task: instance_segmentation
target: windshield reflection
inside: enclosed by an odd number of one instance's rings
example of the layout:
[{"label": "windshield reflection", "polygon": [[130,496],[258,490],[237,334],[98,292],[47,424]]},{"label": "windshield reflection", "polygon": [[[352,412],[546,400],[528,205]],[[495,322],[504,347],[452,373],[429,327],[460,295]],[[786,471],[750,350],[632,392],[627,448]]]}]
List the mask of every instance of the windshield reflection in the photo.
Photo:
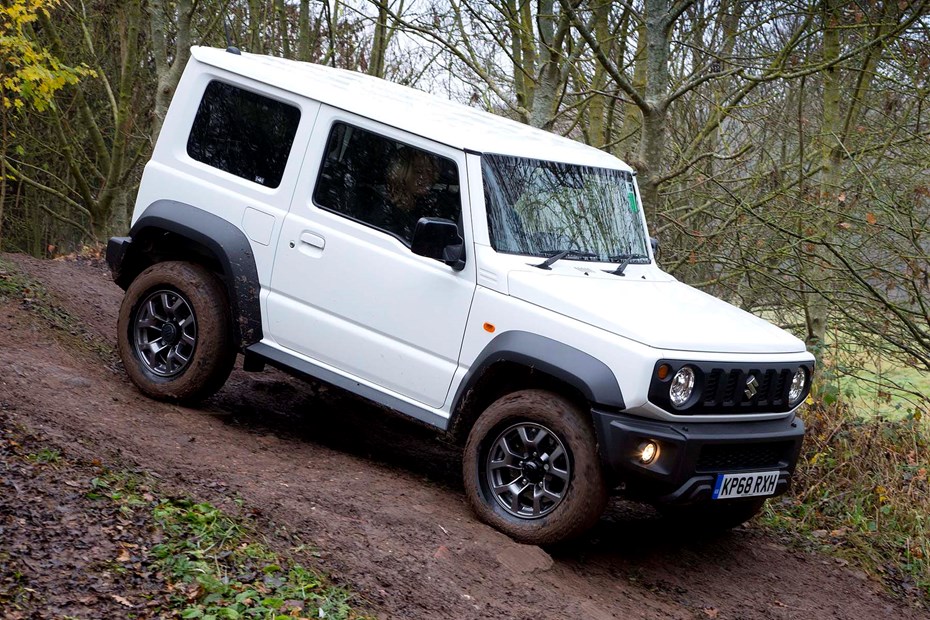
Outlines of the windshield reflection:
[{"label": "windshield reflection", "polygon": [[491,245],[497,252],[537,256],[548,256],[572,250],[565,258],[574,260],[649,262],[646,233],[642,223],[631,174],[623,171],[490,154],[483,154],[482,169]]}]

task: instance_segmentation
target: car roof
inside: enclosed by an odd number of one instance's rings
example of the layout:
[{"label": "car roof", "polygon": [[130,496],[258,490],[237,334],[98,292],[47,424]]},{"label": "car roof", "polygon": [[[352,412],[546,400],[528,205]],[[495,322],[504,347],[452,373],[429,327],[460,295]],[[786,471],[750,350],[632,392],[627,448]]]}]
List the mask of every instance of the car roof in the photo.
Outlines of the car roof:
[{"label": "car roof", "polygon": [[199,62],[252,79],[456,148],[478,152],[517,156],[631,171],[627,164],[607,153],[573,140],[418,90],[361,73],[315,64],[268,56],[245,53],[238,55],[219,48],[192,47],[192,57]]}]

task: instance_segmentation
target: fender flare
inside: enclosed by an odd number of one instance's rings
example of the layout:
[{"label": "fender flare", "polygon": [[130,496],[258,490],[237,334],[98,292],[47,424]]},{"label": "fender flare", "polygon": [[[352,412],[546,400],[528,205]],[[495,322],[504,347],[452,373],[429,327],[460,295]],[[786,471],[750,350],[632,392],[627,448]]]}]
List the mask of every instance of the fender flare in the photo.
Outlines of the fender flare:
[{"label": "fender flare", "polygon": [[[131,253],[145,251],[140,245],[154,234],[171,233],[189,240],[207,249],[217,261],[221,269],[219,276],[227,289],[232,319],[233,336],[237,346],[244,347],[260,341],[263,337],[259,294],[261,289],[253,252],[249,240],[237,226],[220,217],[188,204],[170,200],[159,200],[147,207],[132,227],[129,234],[133,242],[127,250],[126,260],[132,260]],[[128,283],[117,281],[124,289]]]},{"label": "fender flare", "polygon": [[499,362],[512,362],[553,376],[578,390],[590,403],[621,410],[625,408],[621,390],[615,375],[604,362],[583,351],[547,337],[524,331],[508,331],[493,338],[480,353],[463,379],[455,394],[453,411],[458,412],[470,390],[474,387],[487,369]]}]

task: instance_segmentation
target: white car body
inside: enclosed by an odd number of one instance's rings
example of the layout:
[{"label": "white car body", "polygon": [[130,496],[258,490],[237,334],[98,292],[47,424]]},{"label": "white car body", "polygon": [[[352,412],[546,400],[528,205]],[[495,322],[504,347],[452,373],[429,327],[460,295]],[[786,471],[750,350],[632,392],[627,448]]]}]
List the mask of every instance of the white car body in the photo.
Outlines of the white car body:
[{"label": "white car body", "polygon": [[[523,541],[552,543],[590,526],[608,488],[661,505],[722,506],[729,525],[748,519],[768,496],[786,491],[800,453],[804,425],[795,413],[809,390],[815,360],[798,338],[746,312],[679,282],[655,264],[633,170],[621,160],[581,143],[366,75],[277,58],[194,47],[139,188],[129,237],[112,237],[106,255],[116,282],[128,291],[120,317],[120,352],[134,383],[155,398],[203,397],[220,388],[240,351],[250,372],[268,364],[342,388],[465,440],[466,491],[480,517]],[[419,216],[412,231],[401,198],[388,200],[395,163],[382,155],[428,158],[430,209],[447,214]],[[197,360],[197,304],[225,336],[211,341],[222,360]],[[528,405],[523,418],[504,411],[511,394],[531,400],[544,393],[563,413],[542,413]],[[525,170],[531,198],[503,199],[510,178],[496,170]],[[596,472],[595,483],[574,496],[567,493],[576,461]],[[522,433],[524,454],[514,463],[493,456],[511,452],[506,433]],[[207,302],[176,279],[182,271],[215,293]],[[600,250],[584,256],[570,246],[581,235]],[[549,218],[563,218],[563,229],[543,230]],[[360,172],[382,175],[379,184],[362,182]],[[545,455],[534,446],[552,440]],[[508,470],[513,482],[490,470]]]},{"label": "white car body", "polygon": [[[154,201],[168,199],[195,205],[242,228],[252,242],[261,288],[263,343],[424,410],[423,419],[439,426],[450,417],[457,388],[479,354],[495,335],[516,329],[540,334],[587,352],[608,365],[616,376],[629,412],[667,420],[684,419],[649,404],[647,396],[648,377],[657,359],[684,359],[735,362],[813,361],[802,341],[758,318],[679,282],[655,265],[629,265],[623,278],[604,273],[610,264],[562,260],[548,272],[533,268],[533,258],[499,254],[490,247],[477,151],[628,170],[627,164],[599,150],[518,123],[366,76],[320,66],[196,46],[174,100],[166,120],[162,134],[190,125],[205,84],[216,79],[263,91],[300,108],[302,120],[295,139],[295,149],[279,187],[270,190],[193,160],[184,149],[185,141],[160,139],[145,171],[133,214],[133,224]],[[393,237],[312,206],[309,199],[320,161],[311,154],[320,151],[333,121],[345,120],[448,156],[459,165],[470,190],[462,194],[466,239],[472,259],[460,273],[415,254]],[[688,416],[693,421],[753,419],[791,416],[787,413],[746,416]],[[493,334],[482,328],[486,322],[496,326]],[[313,239],[321,240],[325,248],[314,247]],[[301,285],[312,280],[313,292]]]}]

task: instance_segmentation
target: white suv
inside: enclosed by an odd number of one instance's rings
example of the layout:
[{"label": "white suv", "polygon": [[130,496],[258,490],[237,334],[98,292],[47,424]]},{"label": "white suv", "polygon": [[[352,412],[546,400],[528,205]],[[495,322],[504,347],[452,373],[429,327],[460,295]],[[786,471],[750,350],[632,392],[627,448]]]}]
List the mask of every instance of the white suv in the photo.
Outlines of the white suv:
[{"label": "white suv", "polygon": [[799,455],[804,426],[794,413],[809,391],[814,362],[801,341],[764,321],[678,282],[656,266],[632,168],[612,156],[582,144],[375,78],[316,65],[216,49],[194,48],[139,189],[129,237],[110,239],[106,255],[116,282],[127,290],[119,318],[118,348],[128,374],[141,391],[156,398],[193,402],[222,387],[240,351],[249,372],[268,364],[340,387],[449,433],[465,444],[463,469],[468,499],[480,518],[521,541],[547,544],[579,534],[598,520],[611,490],[646,501],[702,527],[730,527],[755,515],[766,497],[785,492]]}]

